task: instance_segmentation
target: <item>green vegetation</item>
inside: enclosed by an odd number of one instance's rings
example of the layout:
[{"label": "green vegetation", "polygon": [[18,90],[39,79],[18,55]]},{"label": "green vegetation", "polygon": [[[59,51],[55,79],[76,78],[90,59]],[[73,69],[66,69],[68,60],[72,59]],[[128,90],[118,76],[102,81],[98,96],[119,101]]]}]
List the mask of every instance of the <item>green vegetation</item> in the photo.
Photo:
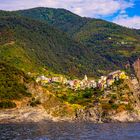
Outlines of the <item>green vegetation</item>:
[{"label": "green vegetation", "polygon": [[6,101],[0,101],[0,109],[6,109],[9,108],[7,109],[11,108],[15,108],[16,106],[17,105],[13,102],[8,100]]},{"label": "green vegetation", "polygon": [[[49,71],[54,71],[57,73],[61,73],[71,75],[71,76],[76,75],[80,75],[90,70],[90,68],[85,67],[85,66],[84,62],[87,61],[88,52],[86,50],[85,46],[82,45],[78,43],[72,39],[62,32],[52,27],[51,27],[46,23],[41,22],[18,16],[13,15],[5,16],[5,14],[1,13],[0,14],[0,25],[1,35],[0,37],[2,41],[1,40],[1,44],[0,51],[2,48],[2,54],[1,59],[5,60],[13,64],[18,63],[16,66],[19,68],[23,68],[25,70],[33,72],[35,71],[35,68],[45,68]],[[16,53],[18,49],[20,54],[15,56],[14,57],[14,53],[16,50]],[[5,37],[5,32],[7,35],[6,40]],[[8,53],[8,50],[10,54],[6,54]],[[89,61],[88,64],[89,66]]]},{"label": "green vegetation", "polygon": [[[78,76],[80,77],[86,74],[89,76],[94,77],[108,73],[111,71],[119,69],[125,69],[125,64],[129,62],[132,63],[140,54],[140,35],[139,30],[132,30],[112,23],[97,19],[83,18],[68,11],[63,9],[40,8],[11,12],[0,11],[0,60],[5,63],[0,62],[0,108],[14,107],[14,100],[19,100],[25,97],[32,97],[28,92],[25,83],[29,83],[30,79],[25,73],[29,72],[36,75],[46,74],[49,76],[55,73],[62,74],[72,77]],[[106,91],[101,91],[98,89],[73,90],[68,88],[64,85],[57,83],[47,84],[46,89],[48,90],[61,100],[62,102],[66,102],[73,105],[88,106],[93,106],[100,103],[100,106],[106,110],[111,109],[120,111],[125,108],[131,110],[132,106],[126,102],[130,99],[129,93],[130,92],[124,81],[118,81],[109,89],[110,94],[106,95]],[[32,107],[38,105],[40,101],[32,99],[29,103]]]},{"label": "green vegetation", "polygon": [[89,20],[88,18],[82,18],[79,16],[74,14],[69,11],[64,9],[60,9],[46,8],[41,7],[39,8],[35,8],[28,10],[24,10],[15,12],[13,13],[19,14],[23,16],[24,16],[37,20],[41,21],[46,22],[49,24],[54,26],[55,27],[56,27],[65,32],[68,32],[72,37],[72,34],[76,33],[82,26],[86,24]]},{"label": "green vegetation", "polygon": [[[130,64],[140,55],[139,42],[140,38],[139,31],[126,28],[112,23],[97,19],[83,18],[63,9],[39,8],[34,8],[34,9],[12,12],[8,12],[0,11],[0,41],[1,59],[8,62],[21,69],[29,72],[35,72],[39,73],[47,71],[52,71],[56,73],[69,75],[70,76],[80,76],[86,74],[96,77],[117,69],[124,69],[129,60]],[[42,70],[44,67],[46,70]]]},{"label": "green vegetation", "polygon": [[[24,73],[27,73],[31,76],[40,76],[41,74],[46,75],[49,77],[57,75],[53,73],[58,73],[58,75],[64,74],[67,78],[79,77],[80,80],[86,73],[90,77],[95,77],[108,74],[111,71],[119,69],[125,69],[125,64],[129,62],[132,63],[140,54],[140,34],[139,30],[132,30],[112,23],[97,19],[83,18],[68,11],[63,9],[40,8],[11,12],[0,11],[0,60],[3,62],[0,62],[0,109],[9,108],[14,108],[24,100],[27,104],[33,107],[41,104],[47,111],[49,113],[54,116],[74,116],[76,109],[84,109],[94,107],[98,109],[102,108],[102,115],[105,116],[111,112],[121,112],[125,110],[132,111],[134,106],[133,105],[135,100],[130,90],[124,80],[117,81],[109,88],[103,91],[99,89],[72,90],[65,85],[58,83],[48,83],[45,88],[41,89],[36,85],[30,88],[38,88],[34,95],[28,94],[27,84],[33,80]],[[45,98],[46,101],[42,103],[39,100]],[[38,94],[38,90],[40,90],[41,95]],[[127,69],[130,73],[132,71]]]},{"label": "green vegetation", "polygon": [[121,112],[125,110],[132,111],[133,109],[134,98],[131,93],[131,91],[128,86],[125,80],[118,80],[120,81],[116,81],[111,87],[109,87],[103,91],[97,88],[93,89],[88,89],[88,88],[84,90],[75,90],[71,89],[66,86],[62,84],[56,83],[49,83],[46,85],[46,89],[52,93],[62,101],[72,105],[77,105],[84,108],[97,107],[102,109],[102,112],[103,116],[109,115],[107,114],[112,111],[117,112]]},{"label": "green vegetation", "polygon": [[11,101],[14,100],[19,100],[25,97],[31,97],[31,94],[27,92],[27,87],[26,89],[25,83],[28,83],[32,80],[21,71],[17,69],[2,62],[0,62],[0,108],[8,108],[8,107],[10,108],[15,107],[15,103]]},{"label": "green vegetation", "polygon": [[[32,9],[14,12],[17,14],[21,14],[20,15],[44,22],[46,22],[51,25],[65,32],[71,37],[75,40],[86,46],[85,51],[85,56],[82,54],[83,57],[87,56],[87,59],[79,58],[82,60],[80,63],[84,61],[84,63],[75,66],[72,70],[77,72],[81,72],[78,70],[80,70],[85,73],[88,71],[88,75],[91,76],[98,75],[102,75],[107,73],[110,71],[118,69],[125,69],[125,65],[129,62],[132,63],[140,54],[140,40],[139,42],[140,38],[139,30],[135,30],[126,28],[100,19],[83,18],[68,11],[63,9],[41,8],[36,8]],[[88,50],[88,55],[87,53]]]}]

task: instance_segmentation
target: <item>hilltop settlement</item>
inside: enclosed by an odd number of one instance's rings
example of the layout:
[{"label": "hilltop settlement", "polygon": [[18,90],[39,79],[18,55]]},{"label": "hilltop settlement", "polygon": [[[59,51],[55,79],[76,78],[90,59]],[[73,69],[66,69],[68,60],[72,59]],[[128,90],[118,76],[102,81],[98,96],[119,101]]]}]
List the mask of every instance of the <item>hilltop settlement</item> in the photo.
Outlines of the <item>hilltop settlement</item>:
[{"label": "hilltop settlement", "polygon": [[[19,122],[30,122],[34,121],[36,122],[44,120],[52,120],[57,121],[61,120],[76,121],[81,120],[88,121],[92,121],[96,123],[101,122],[133,122],[140,121],[140,113],[139,109],[140,105],[140,96],[139,83],[136,77],[128,76],[125,71],[118,70],[110,73],[106,76],[102,76],[98,79],[94,79],[88,78],[85,74],[84,79],[69,79],[63,76],[57,76],[55,75],[51,77],[51,73],[48,73],[48,76],[43,75],[39,76],[39,75],[34,76],[29,73],[27,75],[23,72],[15,68],[8,65],[2,63],[0,66],[1,70],[0,72],[1,82],[1,90],[5,94],[1,94],[0,109],[0,123]],[[10,72],[11,77],[7,78],[7,76]],[[13,86],[11,91],[11,85]],[[33,77],[29,77],[29,75]]]},{"label": "hilltop settlement", "polygon": [[93,80],[95,79],[89,80],[86,74],[84,77],[84,79],[80,80],[79,79],[69,80],[66,78],[61,76],[59,77],[53,77],[49,78],[44,76],[43,74],[43,76],[39,76],[36,78],[36,82],[42,85],[43,86],[44,86],[49,83],[59,83],[63,84],[72,89],[77,90],[83,90],[87,88],[100,88],[98,89],[103,90],[107,88],[112,86],[115,81],[124,80],[124,79],[128,79],[128,77],[124,71],[118,70],[110,73],[106,76],[101,76],[99,80]]}]

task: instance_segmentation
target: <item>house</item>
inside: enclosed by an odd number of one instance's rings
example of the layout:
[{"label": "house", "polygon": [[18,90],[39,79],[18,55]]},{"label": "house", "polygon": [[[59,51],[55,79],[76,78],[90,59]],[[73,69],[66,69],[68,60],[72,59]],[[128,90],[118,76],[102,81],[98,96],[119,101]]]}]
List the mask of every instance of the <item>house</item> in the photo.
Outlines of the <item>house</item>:
[{"label": "house", "polygon": [[112,86],[115,81],[115,79],[107,79],[107,80],[106,84],[107,82],[107,87],[108,87]]},{"label": "house", "polygon": [[116,71],[115,71],[109,74],[107,78],[107,86],[109,86],[113,85],[113,83],[117,80],[121,79],[125,80],[123,79],[128,79],[128,77],[124,71],[118,70]]},{"label": "house", "polygon": [[107,77],[105,76],[101,76],[101,77],[98,82],[98,88],[102,89],[102,91],[105,87],[106,88]]},{"label": "house", "polygon": [[97,86],[97,82],[94,81],[96,80],[92,80],[91,79],[90,84],[92,88],[96,88]]},{"label": "house", "polygon": [[68,80],[66,84],[70,86],[70,87],[74,87],[74,81],[72,80]]},{"label": "house", "polygon": [[112,72],[108,74],[108,79],[116,79],[114,80],[119,79],[119,77],[121,73],[121,71],[119,70]]},{"label": "house", "polygon": [[76,79],[75,81],[74,79],[74,89],[79,89],[81,86],[81,81]]},{"label": "house", "polygon": [[61,83],[64,84],[66,84],[68,80],[66,79],[68,78],[62,77],[61,79]]},{"label": "house", "polygon": [[125,72],[122,71],[119,76],[120,79],[128,79],[128,77]]},{"label": "house", "polygon": [[113,72],[108,75],[108,79],[112,79],[116,80],[123,79],[127,79],[128,77],[124,71],[116,70],[118,71]]},{"label": "house", "polygon": [[67,82],[67,86],[68,84],[70,88],[73,89],[77,89],[81,87],[80,82],[81,81],[76,79],[74,80],[68,80]]},{"label": "house", "polygon": [[60,78],[58,77],[52,77],[51,80],[51,82],[60,82]]},{"label": "house", "polygon": [[88,81],[87,75],[85,75],[83,81]]},{"label": "house", "polygon": [[41,85],[44,85],[50,82],[51,80],[51,79],[44,76],[40,76],[36,78],[36,82],[39,83],[41,83]]},{"label": "house", "polygon": [[51,82],[55,82],[65,84],[67,84],[67,80],[68,81],[65,77],[59,76],[61,77],[53,77],[51,78]]},{"label": "house", "polygon": [[83,80],[80,82],[81,88],[82,89],[89,88],[93,88],[97,87],[97,82],[96,84],[95,80],[88,80],[88,79],[87,75],[85,75]]},{"label": "house", "polygon": [[93,88],[96,88],[97,87],[97,83],[93,80],[88,80],[87,76],[85,75],[83,80],[77,80],[79,79],[71,80],[67,81],[67,83],[70,87],[71,88],[76,90],[79,89]]}]

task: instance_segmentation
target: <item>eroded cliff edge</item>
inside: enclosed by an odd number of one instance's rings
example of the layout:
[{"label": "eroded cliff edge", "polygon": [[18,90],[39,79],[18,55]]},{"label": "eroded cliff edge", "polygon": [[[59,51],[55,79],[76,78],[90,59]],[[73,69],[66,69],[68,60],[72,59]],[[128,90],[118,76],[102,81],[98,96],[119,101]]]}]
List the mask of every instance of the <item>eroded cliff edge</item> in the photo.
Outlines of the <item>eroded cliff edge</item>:
[{"label": "eroded cliff edge", "polygon": [[[31,83],[28,85],[28,90],[33,94],[35,99],[31,99],[34,100],[38,100],[41,102],[40,103],[36,105],[30,106],[31,100],[24,99],[24,100],[17,102],[16,100],[17,108],[11,109],[6,109],[0,110],[0,123],[21,122],[37,122],[46,120],[61,121],[91,121],[96,123],[107,122],[139,122],[140,120],[139,94],[137,91],[139,87],[138,85],[137,87],[138,81],[135,79],[132,80],[128,80],[123,83],[119,88],[119,92],[118,93],[118,89],[114,88],[115,89],[105,91],[105,94],[99,97],[99,101],[95,102],[91,105],[85,107],[78,105],[74,104],[70,104],[61,100],[58,98],[52,93],[51,93],[37,84]],[[135,84],[135,88],[134,90],[134,85],[132,84]]]}]

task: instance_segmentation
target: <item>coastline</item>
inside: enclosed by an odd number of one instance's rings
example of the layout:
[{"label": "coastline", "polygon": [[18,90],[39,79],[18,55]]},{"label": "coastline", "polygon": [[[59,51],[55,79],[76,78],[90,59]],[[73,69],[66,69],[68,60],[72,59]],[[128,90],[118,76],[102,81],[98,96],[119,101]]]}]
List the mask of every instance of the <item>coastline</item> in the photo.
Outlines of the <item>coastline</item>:
[{"label": "coastline", "polygon": [[126,111],[116,114],[109,116],[105,117],[107,118],[102,118],[100,119],[94,116],[88,116],[84,118],[82,118],[84,117],[79,115],[77,119],[76,115],[75,117],[64,117],[66,116],[60,117],[54,117],[47,113],[47,112],[42,106],[39,106],[35,107],[27,107],[11,109],[0,110],[0,124],[18,123],[35,123],[45,121],[62,122],[85,122],[102,123],[126,123],[130,122],[134,123],[136,122],[140,122],[140,112],[138,113],[134,113],[136,112],[129,113]]}]

